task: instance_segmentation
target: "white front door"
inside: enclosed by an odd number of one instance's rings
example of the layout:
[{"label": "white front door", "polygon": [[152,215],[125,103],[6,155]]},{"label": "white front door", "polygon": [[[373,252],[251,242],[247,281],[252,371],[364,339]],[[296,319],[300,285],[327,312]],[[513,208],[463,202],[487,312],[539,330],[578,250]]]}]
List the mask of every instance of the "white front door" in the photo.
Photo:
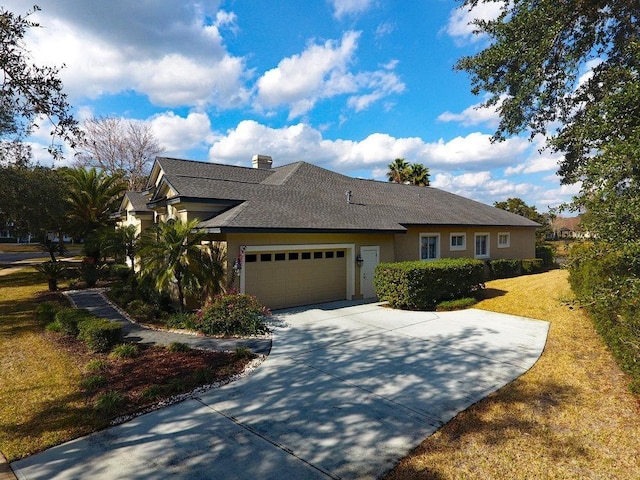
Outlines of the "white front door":
[{"label": "white front door", "polygon": [[360,270],[360,287],[363,298],[371,298],[376,297],[373,280],[374,278],[375,269],[379,262],[379,246],[363,246],[360,250],[360,254],[363,260],[363,264]]}]

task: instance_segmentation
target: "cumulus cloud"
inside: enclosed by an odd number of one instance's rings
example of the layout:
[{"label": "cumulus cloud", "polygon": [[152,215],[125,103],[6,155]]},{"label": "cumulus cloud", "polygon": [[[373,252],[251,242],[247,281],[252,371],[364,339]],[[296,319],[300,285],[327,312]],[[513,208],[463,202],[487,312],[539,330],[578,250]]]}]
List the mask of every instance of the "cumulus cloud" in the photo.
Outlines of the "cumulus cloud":
[{"label": "cumulus cloud", "polygon": [[[125,91],[135,91],[147,96],[157,106],[193,106],[214,105],[224,108],[234,106],[247,101],[249,93],[242,85],[247,74],[243,58],[233,56],[226,50],[219,28],[235,29],[235,15],[218,10],[219,2],[207,2],[206,8],[201,4],[158,0],[152,9],[143,2],[128,2],[121,0],[110,2],[91,2],[80,7],[74,0],[58,0],[56,4],[35,16],[46,27],[29,31],[28,44],[37,63],[67,67],[60,73],[66,89],[72,99],[85,97],[96,98],[104,94],[115,94]],[[16,0],[9,0],[7,7],[19,11],[23,10]],[[209,18],[216,18],[212,25]]]},{"label": "cumulus cloud", "polygon": [[374,133],[359,141],[341,139],[331,140],[323,138],[321,131],[303,123],[280,128],[269,127],[252,120],[245,120],[215,141],[209,152],[210,160],[234,163],[246,163],[256,153],[271,155],[277,165],[303,160],[330,168],[346,172],[366,169],[373,171],[384,167],[395,158],[405,158],[409,161],[421,163],[428,167],[441,169],[464,168],[480,171],[521,162],[528,145],[526,140],[516,138],[497,144],[491,144],[489,135],[474,133],[447,141],[427,142],[418,137],[405,137],[397,138],[385,133]]},{"label": "cumulus cloud", "polygon": [[211,130],[211,123],[208,115],[202,112],[191,112],[185,117],[178,116],[172,111],[169,111],[156,115],[149,119],[153,131],[160,143],[166,154],[180,154],[194,148],[206,146],[210,145],[214,140],[214,135]]},{"label": "cumulus cloud", "polygon": [[530,183],[516,183],[503,179],[494,179],[490,171],[480,171],[480,172],[468,173],[457,175],[449,173],[438,173],[432,178],[431,185],[434,187],[449,191],[466,197],[485,202],[489,202],[498,201],[512,197],[526,197],[538,188]]},{"label": "cumulus cloud", "polygon": [[350,16],[360,14],[369,9],[374,2],[371,0],[329,0],[329,2],[332,6],[334,10],[334,17],[341,19],[346,16]]}]

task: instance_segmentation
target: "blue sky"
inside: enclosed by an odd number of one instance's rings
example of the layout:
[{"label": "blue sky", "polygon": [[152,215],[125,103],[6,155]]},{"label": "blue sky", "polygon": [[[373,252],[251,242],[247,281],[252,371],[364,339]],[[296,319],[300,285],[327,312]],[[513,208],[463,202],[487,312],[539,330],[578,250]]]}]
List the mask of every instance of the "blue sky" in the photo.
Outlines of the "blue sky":
[{"label": "blue sky", "polygon": [[[66,65],[60,74],[78,119],[104,114],[150,122],[166,156],[250,166],[253,153],[272,155],[275,166],[302,160],[349,175],[385,180],[386,165],[398,157],[430,167],[432,185],[487,203],[518,197],[544,211],[572,198],[577,186],[561,186],[555,174],[560,157],[538,151],[545,139],[513,138],[497,145],[488,142],[498,120],[494,111],[473,109],[482,99],[471,95],[468,75],[452,70],[457,59],[486,47],[486,40],[472,36],[471,18],[495,15],[495,6],[482,6],[473,12],[458,10],[459,2],[452,0],[308,0],[154,1],[42,0],[36,18],[43,27],[30,33],[26,43],[38,64]],[[46,144],[45,129],[34,136],[36,158],[43,164],[52,163],[38,143]],[[24,0],[7,0],[3,5],[11,11],[24,13]]]}]

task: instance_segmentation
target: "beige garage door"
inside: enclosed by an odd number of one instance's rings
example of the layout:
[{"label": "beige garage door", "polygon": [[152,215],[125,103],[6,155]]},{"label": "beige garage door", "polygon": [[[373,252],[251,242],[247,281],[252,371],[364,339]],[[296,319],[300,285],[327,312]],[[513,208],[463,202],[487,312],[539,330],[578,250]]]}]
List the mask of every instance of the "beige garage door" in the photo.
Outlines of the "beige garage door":
[{"label": "beige garage door", "polygon": [[254,295],[264,304],[273,309],[346,299],[346,251],[342,249],[323,249],[321,250],[307,250],[268,252],[253,252],[245,254],[245,292]]}]

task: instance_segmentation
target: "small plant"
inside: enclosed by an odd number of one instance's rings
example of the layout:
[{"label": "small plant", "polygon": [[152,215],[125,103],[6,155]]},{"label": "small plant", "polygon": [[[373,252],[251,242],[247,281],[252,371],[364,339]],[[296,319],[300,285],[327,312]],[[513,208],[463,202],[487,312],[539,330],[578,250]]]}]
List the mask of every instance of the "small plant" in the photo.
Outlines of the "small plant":
[{"label": "small plant", "polygon": [[73,336],[77,336],[79,332],[78,326],[80,322],[84,321],[91,318],[95,318],[87,309],[63,308],[58,311],[55,315],[55,320],[59,325],[62,333]]},{"label": "small plant", "polygon": [[169,351],[174,352],[186,352],[191,350],[191,347],[185,343],[179,342],[173,342],[166,346]]},{"label": "small plant", "polygon": [[105,376],[101,375],[91,375],[81,380],[81,387],[87,391],[92,392],[97,390],[107,384],[107,380]]},{"label": "small plant", "polygon": [[48,324],[54,321],[56,313],[62,308],[59,303],[51,302],[46,302],[38,305],[36,309],[36,319],[42,324]]},{"label": "small plant", "polygon": [[136,320],[141,322],[154,323],[157,318],[159,313],[155,307],[143,301],[143,300],[136,299],[128,302],[126,309],[128,314]]},{"label": "small plant", "polygon": [[193,373],[192,377],[194,384],[210,384],[216,380],[216,371],[212,367],[206,366],[198,369]]},{"label": "small plant", "polygon": [[49,332],[54,332],[58,333],[62,332],[62,328],[59,322],[58,321],[54,321],[52,322],[51,322],[45,326],[45,330]]},{"label": "small plant", "polygon": [[440,302],[435,309],[438,311],[449,311],[465,309],[470,307],[476,304],[477,300],[471,297],[465,297],[460,299]]},{"label": "small plant", "polygon": [[89,361],[85,367],[85,368],[88,372],[92,372],[92,373],[105,371],[108,367],[109,363],[105,360],[99,359],[94,359],[90,361]]},{"label": "small plant", "polygon": [[188,313],[174,313],[168,317],[166,324],[169,328],[181,329],[196,330],[198,329],[199,319],[196,315]]},{"label": "small plant", "polygon": [[58,288],[58,281],[63,278],[66,273],[67,269],[66,265],[64,263],[56,261],[48,261],[37,265],[36,264],[35,268],[41,275],[45,277],[48,283],[48,287],[50,291],[56,291]]},{"label": "small plant", "polygon": [[115,391],[111,391],[104,394],[100,395],[96,401],[95,406],[97,410],[104,414],[110,415],[116,413],[124,404],[127,398],[119,392]]},{"label": "small plant", "polygon": [[253,354],[251,350],[247,347],[239,346],[240,347],[236,347],[234,355],[239,360],[251,358],[253,357]]},{"label": "small plant", "polygon": [[145,400],[152,401],[156,400],[164,395],[165,390],[162,386],[158,385],[153,385],[146,388],[141,392],[141,397]]},{"label": "small plant", "polygon": [[137,345],[128,343],[130,344],[122,344],[115,346],[109,356],[113,358],[118,358],[122,359],[127,358],[136,358],[139,354],[139,349]]}]

